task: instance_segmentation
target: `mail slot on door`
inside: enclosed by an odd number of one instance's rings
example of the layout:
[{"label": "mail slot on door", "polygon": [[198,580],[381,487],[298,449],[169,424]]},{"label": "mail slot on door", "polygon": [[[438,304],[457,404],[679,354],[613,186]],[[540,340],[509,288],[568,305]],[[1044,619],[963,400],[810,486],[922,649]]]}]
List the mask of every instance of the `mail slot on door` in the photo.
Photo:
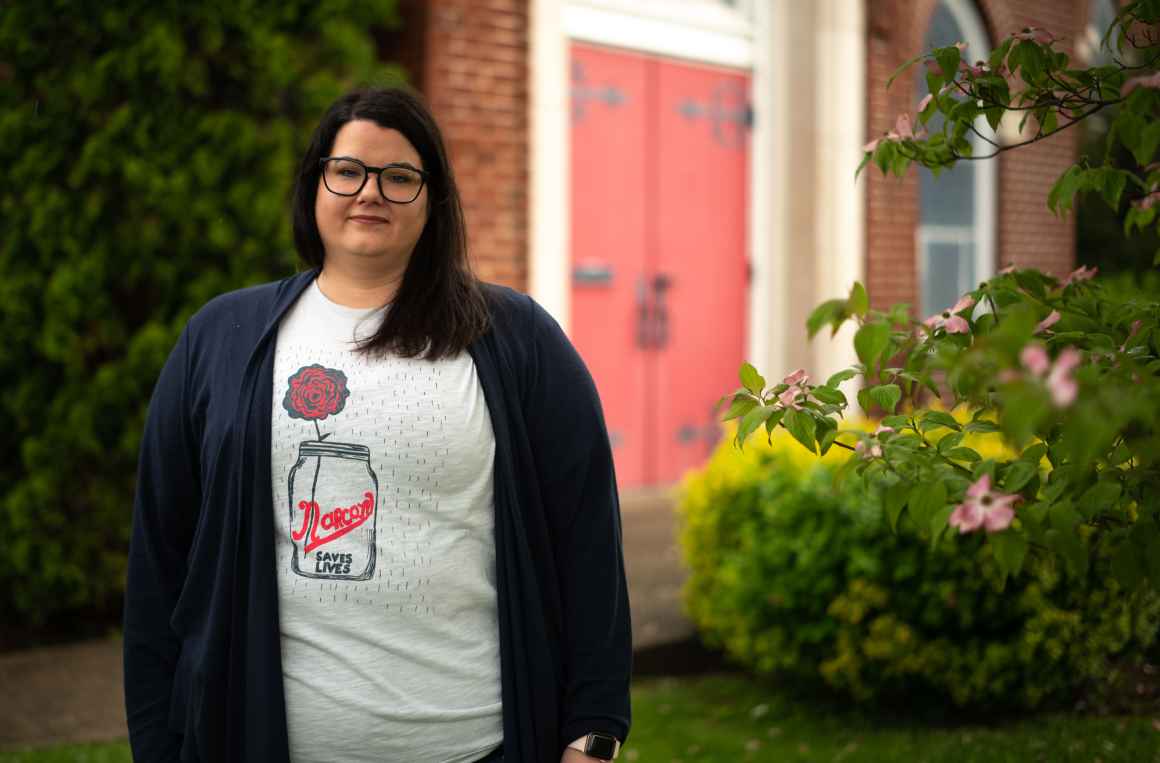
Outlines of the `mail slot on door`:
[{"label": "mail slot on door", "polygon": [[573,279],[575,284],[580,285],[601,286],[610,284],[613,277],[613,272],[611,266],[600,264],[585,264],[575,266],[573,270]]}]

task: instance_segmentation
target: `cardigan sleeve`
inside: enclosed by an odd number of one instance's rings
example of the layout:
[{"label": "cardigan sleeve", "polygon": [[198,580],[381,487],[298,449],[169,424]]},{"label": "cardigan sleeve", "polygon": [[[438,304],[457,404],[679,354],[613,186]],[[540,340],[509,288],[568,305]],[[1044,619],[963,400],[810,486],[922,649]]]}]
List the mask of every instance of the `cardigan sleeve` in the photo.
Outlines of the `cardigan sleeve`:
[{"label": "cardigan sleeve", "polygon": [[186,327],[164,365],[150,402],[140,449],[129,554],[124,609],[124,686],[128,727],[134,761],[178,761],[183,736],[169,729],[170,705],[182,642],[171,626],[171,618],[184,581],[187,555],[200,502],[198,454],[187,398],[190,341]]},{"label": "cardigan sleeve", "polygon": [[579,737],[592,732],[610,733],[624,742],[630,723],[631,634],[618,498],[611,448],[597,391],[586,366],[555,320],[533,301],[532,320],[532,346],[525,415],[543,501],[554,548],[563,615],[564,692],[560,728],[560,750]]}]

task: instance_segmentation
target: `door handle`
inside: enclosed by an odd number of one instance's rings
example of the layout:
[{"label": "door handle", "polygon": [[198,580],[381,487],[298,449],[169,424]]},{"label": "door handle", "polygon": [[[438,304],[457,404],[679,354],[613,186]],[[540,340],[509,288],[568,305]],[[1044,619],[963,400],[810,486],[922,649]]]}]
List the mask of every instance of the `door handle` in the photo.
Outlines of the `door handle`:
[{"label": "door handle", "polygon": [[649,328],[650,308],[648,298],[648,290],[643,276],[638,276],[636,284],[636,329],[635,334],[637,347],[645,349],[649,346]]},{"label": "door handle", "polygon": [[654,295],[653,312],[653,346],[659,349],[663,348],[668,344],[669,326],[668,306],[665,298],[666,292],[672,287],[672,280],[669,275],[661,273],[654,277],[652,283]]},{"label": "door handle", "polygon": [[573,279],[575,284],[584,285],[600,286],[611,284],[613,277],[613,270],[610,265],[596,264],[576,265],[573,270]]}]

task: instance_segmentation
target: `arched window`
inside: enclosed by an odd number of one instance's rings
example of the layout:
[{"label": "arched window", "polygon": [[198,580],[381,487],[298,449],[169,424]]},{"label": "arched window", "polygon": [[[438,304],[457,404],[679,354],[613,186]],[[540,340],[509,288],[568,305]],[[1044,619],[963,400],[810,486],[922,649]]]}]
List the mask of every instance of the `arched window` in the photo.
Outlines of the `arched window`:
[{"label": "arched window", "polygon": [[[1116,7],[1113,0],[1089,0],[1088,7],[1088,17],[1084,32],[1079,39],[1076,46],[1080,59],[1089,66],[1098,66],[1112,63],[1111,50],[1101,46],[1102,38],[1116,17]],[[1115,46],[1115,38],[1109,40],[1109,45]]]},{"label": "arched window", "polygon": [[[925,317],[956,303],[958,297],[995,273],[995,206],[997,189],[995,160],[979,161],[961,161],[951,170],[941,172],[937,178],[928,170],[919,167],[920,216],[916,234],[922,311]],[[935,7],[924,40],[924,51],[965,41],[967,48],[963,55],[968,62],[987,58],[992,47],[981,19],[971,0],[940,0]],[[983,117],[979,117],[974,127],[985,137],[972,135],[973,155],[986,155],[995,150],[986,140],[998,141]],[[919,68],[916,102],[926,94],[925,69]],[[930,131],[941,129],[941,116],[937,115],[927,124]]]}]

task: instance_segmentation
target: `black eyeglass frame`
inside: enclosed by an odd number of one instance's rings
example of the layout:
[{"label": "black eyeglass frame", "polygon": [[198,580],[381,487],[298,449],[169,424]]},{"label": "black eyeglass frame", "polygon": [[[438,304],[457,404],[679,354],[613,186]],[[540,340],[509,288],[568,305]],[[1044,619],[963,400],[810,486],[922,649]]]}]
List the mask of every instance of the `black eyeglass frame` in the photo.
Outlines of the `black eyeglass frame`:
[{"label": "black eyeglass frame", "polygon": [[[349,197],[358,195],[363,189],[367,181],[372,173],[376,175],[376,182],[380,195],[385,199],[394,203],[405,204],[413,203],[422,192],[428,181],[430,174],[407,163],[393,163],[380,167],[371,166],[354,157],[344,156],[328,156],[319,159],[319,166],[322,181],[328,192],[341,196]],[[352,162],[364,168],[364,176],[362,182],[356,190],[350,193],[344,193],[333,191],[326,182],[325,166],[327,162],[333,160],[343,160]],[[413,198],[408,201],[397,201],[388,197],[384,192],[381,181],[383,172],[393,168],[405,169],[418,174],[421,180],[420,184]]]}]

